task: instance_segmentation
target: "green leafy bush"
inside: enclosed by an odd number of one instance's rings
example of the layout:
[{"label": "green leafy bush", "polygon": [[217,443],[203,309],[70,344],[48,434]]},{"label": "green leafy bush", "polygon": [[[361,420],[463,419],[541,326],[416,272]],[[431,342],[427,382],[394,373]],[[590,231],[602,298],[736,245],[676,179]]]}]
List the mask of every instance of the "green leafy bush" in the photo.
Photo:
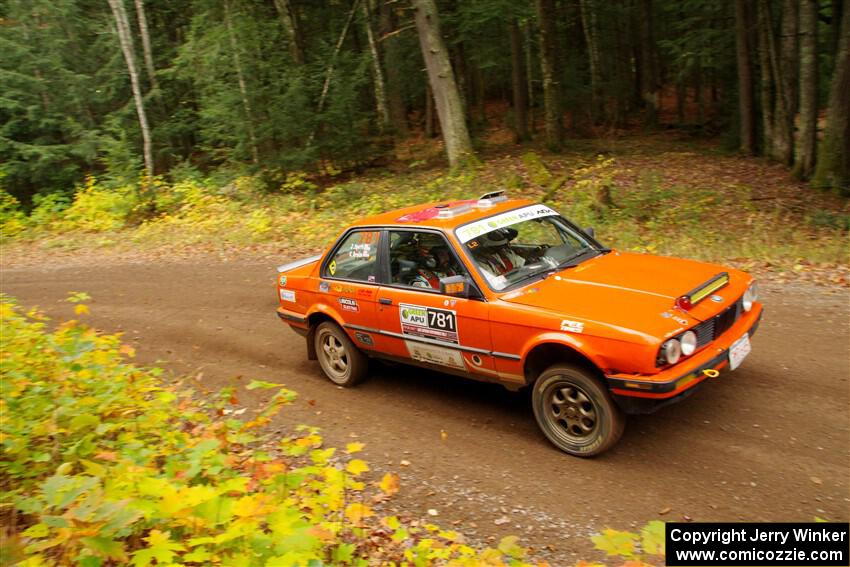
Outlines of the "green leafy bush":
[{"label": "green leafy bush", "polygon": [[[1,296],[0,319],[3,330],[0,363],[0,498],[5,525],[17,527],[3,542],[3,562],[32,567],[44,565],[184,565],[215,564],[238,566],[410,564],[415,565],[523,565],[524,550],[509,536],[496,549],[476,550],[465,544],[462,535],[428,524],[415,526],[394,516],[379,518],[371,506],[399,490],[399,477],[388,472],[380,481],[366,484],[367,463],[353,456],[363,448],[363,443],[349,443],[344,450],[325,448],[317,429],[303,426],[285,438],[276,439],[259,432],[272,416],[293,400],[296,394],[270,382],[252,381],[246,389],[269,389],[270,402],[244,420],[236,419],[237,390],[228,388],[211,400],[199,399],[179,382],[165,383],[157,369],[142,369],[128,362],[135,352],[116,335],[102,334],[74,319],[49,329],[50,321],[36,310],[24,314],[12,298]],[[88,313],[85,293],[71,296],[78,317]]]}]

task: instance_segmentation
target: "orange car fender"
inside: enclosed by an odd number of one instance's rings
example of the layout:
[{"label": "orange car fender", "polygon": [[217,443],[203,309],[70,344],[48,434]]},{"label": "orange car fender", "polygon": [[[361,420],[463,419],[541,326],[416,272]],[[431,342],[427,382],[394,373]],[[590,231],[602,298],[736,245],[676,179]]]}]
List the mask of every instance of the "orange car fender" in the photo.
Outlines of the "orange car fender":
[{"label": "orange car fender", "polygon": [[[344,320],[338,311],[332,307],[324,303],[319,302],[313,304],[306,314],[308,320],[317,314],[323,315],[329,318],[342,328],[344,329]],[[317,358],[313,339],[316,326],[311,324],[306,337],[308,360],[316,360]]]},{"label": "orange car fender", "polygon": [[566,346],[591,362],[595,367],[601,371],[607,367],[603,357],[597,352],[592,343],[592,336],[579,336],[574,334],[561,332],[554,332],[550,331],[541,333],[534,336],[526,342],[520,355],[523,365],[525,365],[528,355],[537,347],[544,344],[553,344]]}]

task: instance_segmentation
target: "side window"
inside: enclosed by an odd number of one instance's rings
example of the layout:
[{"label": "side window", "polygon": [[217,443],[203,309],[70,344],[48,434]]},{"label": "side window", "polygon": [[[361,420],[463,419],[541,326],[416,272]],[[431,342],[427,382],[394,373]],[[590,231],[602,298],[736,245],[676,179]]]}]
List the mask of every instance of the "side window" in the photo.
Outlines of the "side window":
[{"label": "side window", "polygon": [[378,265],[377,260],[380,231],[358,231],[350,234],[335,251],[330,261],[326,266],[326,274],[331,277],[356,280],[367,282],[375,282],[378,275]]},{"label": "side window", "polygon": [[392,284],[435,290],[440,290],[440,278],[457,275],[468,275],[452,252],[446,239],[441,235],[429,232],[405,231],[390,231],[389,243],[390,279]]}]

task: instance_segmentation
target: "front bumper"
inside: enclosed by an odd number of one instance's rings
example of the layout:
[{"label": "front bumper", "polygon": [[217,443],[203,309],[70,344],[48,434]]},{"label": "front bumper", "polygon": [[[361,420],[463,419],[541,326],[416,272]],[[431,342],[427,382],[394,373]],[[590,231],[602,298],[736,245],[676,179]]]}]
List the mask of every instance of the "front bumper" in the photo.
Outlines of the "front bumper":
[{"label": "front bumper", "polygon": [[[728,366],[728,350],[734,342],[746,333],[752,338],[760,323],[763,311],[761,304],[757,303],[752,311],[743,316],[720,337],[696,354],[673,366],[657,374],[647,375],[616,374],[606,376],[610,391],[623,409],[629,413],[648,413],[637,408],[642,407],[651,407],[653,411],[690,395],[708,376],[704,371],[709,370],[720,370]],[[644,403],[637,403],[639,398]]]}]

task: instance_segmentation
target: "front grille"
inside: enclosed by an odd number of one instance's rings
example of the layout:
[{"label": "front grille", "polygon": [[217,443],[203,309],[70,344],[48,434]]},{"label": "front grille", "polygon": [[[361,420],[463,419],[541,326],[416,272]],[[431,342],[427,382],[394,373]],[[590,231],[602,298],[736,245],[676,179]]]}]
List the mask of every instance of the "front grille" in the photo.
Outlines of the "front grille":
[{"label": "front grille", "polygon": [[692,329],[697,335],[697,348],[700,348],[719,337],[729,329],[737,320],[740,317],[742,309],[742,299],[739,298],[736,302],[717,315],[699,324]]}]

